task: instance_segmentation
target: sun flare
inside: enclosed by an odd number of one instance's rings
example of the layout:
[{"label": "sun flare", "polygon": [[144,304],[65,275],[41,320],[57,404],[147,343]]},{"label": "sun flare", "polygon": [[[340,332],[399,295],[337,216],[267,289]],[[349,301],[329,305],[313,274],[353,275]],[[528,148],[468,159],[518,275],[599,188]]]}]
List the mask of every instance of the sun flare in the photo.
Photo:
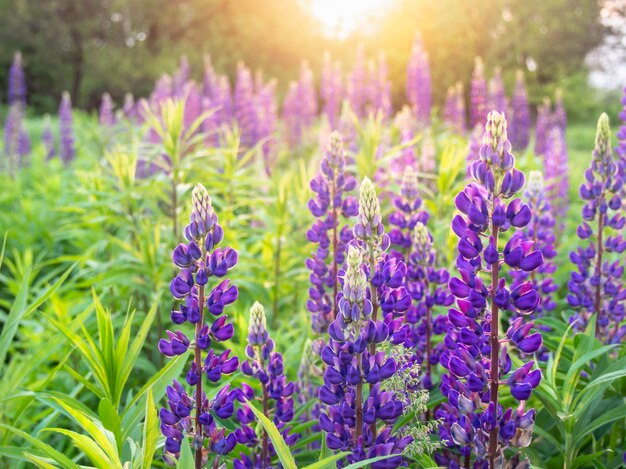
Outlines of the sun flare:
[{"label": "sun flare", "polygon": [[312,14],[320,21],[328,34],[336,36],[344,36],[355,30],[359,25],[362,20],[373,14],[379,9],[384,7],[390,0],[310,0],[310,6]]}]

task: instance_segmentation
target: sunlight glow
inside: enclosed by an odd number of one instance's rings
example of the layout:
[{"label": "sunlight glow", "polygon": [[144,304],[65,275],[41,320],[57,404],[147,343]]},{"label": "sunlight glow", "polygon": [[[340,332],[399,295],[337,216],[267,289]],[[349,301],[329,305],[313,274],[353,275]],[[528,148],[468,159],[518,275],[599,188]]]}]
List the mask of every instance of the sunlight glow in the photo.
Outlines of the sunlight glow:
[{"label": "sunlight glow", "polygon": [[313,15],[321,22],[325,29],[327,34],[339,37],[344,37],[358,28],[360,23],[369,16],[373,15],[378,10],[384,7],[390,0],[310,0],[310,7]]}]

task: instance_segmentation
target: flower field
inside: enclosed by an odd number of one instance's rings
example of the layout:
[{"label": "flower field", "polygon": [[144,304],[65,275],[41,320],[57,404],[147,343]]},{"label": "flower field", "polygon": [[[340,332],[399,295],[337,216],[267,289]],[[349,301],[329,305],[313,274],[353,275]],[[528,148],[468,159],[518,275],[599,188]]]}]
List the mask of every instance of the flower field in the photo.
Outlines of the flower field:
[{"label": "flower field", "polygon": [[418,35],[409,53],[403,104],[395,103],[386,59],[358,48],[350,65],[325,55],[320,70],[303,61],[297,78],[282,89],[276,80],[239,62],[232,80],[206,57],[201,74],[183,56],[177,69],[159,78],[149,96],[127,95],[121,103],[104,94],[97,114],[73,108],[71,95],[63,92],[56,117],[29,114],[28,84],[19,52],[11,66],[4,124],[0,200],[0,233],[3,238],[0,274],[0,467],[5,468],[297,468],[618,468],[626,465],[626,290],[624,286],[626,146],[626,91],[620,116],[596,115],[597,128],[569,123],[560,89],[533,109],[522,70],[505,84],[502,68],[488,69],[478,57],[468,86],[451,85],[442,106],[434,104],[428,53]]}]

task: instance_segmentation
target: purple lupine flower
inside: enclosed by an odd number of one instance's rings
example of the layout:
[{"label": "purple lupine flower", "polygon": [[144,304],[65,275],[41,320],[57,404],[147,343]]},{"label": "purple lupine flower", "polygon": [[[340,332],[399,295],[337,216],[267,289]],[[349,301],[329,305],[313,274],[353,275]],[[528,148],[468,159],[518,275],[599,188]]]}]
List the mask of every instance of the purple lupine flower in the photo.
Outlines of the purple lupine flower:
[{"label": "purple lupine flower", "polygon": [[[447,400],[434,415],[444,421],[440,429],[441,439],[448,442],[449,449],[437,458],[439,464],[468,467],[473,454],[476,467],[497,467],[506,465],[504,448],[527,446],[530,442],[535,410],[524,411],[524,404],[541,380],[541,373],[531,360],[513,372],[509,352],[513,348],[531,355],[542,346],[540,333],[531,333],[532,322],[521,323],[522,317],[513,323],[503,338],[499,336],[500,312],[531,314],[541,299],[531,280],[508,289],[502,269],[505,265],[528,272],[534,272],[543,262],[541,251],[533,249],[531,244],[512,237],[501,250],[501,235],[512,228],[523,229],[532,219],[530,208],[519,199],[514,198],[524,185],[524,174],[514,168],[515,162],[507,136],[507,125],[503,114],[493,111],[488,116],[479,159],[472,164],[471,175],[474,180],[454,200],[461,214],[453,219],[452,228],[459,238],[457,264],[460,276],[450,279],[449,290],[456,298],[457,308],[450,308],[448,315],[449,328],[445,340],[445,349],[441,355],[441,363],[449,372],[442,376],[441,390]],[[499,400],[500,386],[508,386],[513,398],[521,402],[520,407],[504,409]],[[488,277],[482,275],[486,270]]]},{"label": "purple lupine flower", "polygon": [[445,269],[436,270],[435,263],[436,254],[434,250],[432,237],[425,225],[430,217],[421,207],[422,201],[418,194],[417,175],[413,170],[407,170],[402,182],[400,196],[393,198],[393,204],[396,209],[390,216],[389,221],[394,228],[388,233],[393,247],[392,256],[401,260],[407,265],[406,286],[413,302],[406,313],[406,322],[412,326],[404,345],[415,352],[415,361],[419,364],[424,364],[425,373],[421,381],[425,388],[430,389],[432,385],[431,372],[432,366],[439,362],[439,348],[434,347],[431,339],[434,334],[442,334],[446,329],[446,315],[433,319],[432,310],[434,306],[449,306],[452,302],[452,297],[441,287],[448,284],[449,275]]},{"label": "purple lupine flower", "polygon": [[42,134],[42,143],[46,151],[46,161],[50,160],[56,156],[56,151],[55,138],[52,129],[51,121],[49,115],[46,115]]},{"label": "purple lupine flower", "polygon": [[470,171],[472,166],[474,162],[480,160],[480,150],[482,143],[483,129],[482,125],[476,125],[472,131],[468,143],[466,160],[467,164],[467,174],[470,175]]},{"label": "purple lupine flower", "polygon": [[134,97],[132,93],[126,93],[124,99],[124,103],[122,111],[123,116],[127,119],[134,121],[139,118],[139,112],[135,103]]},{"label": "purple lupine flower", "polygon": [[114,113],[114,105],[111,97],[109,93],[105,93],[102,95],[101,104],[99,110],[99,120],[100,124],[107,127],[113,127],[116,123],[116,119]]},{"label": "purple lupine flower", "polygon": [[196,83],[192,81],[185,82],[182,99],[184,100],[183,121],[183,125],[185,130],[192,126],[193,123],[202,115],[203,111],[202,94]]},{"label": "purple lupine flower", "polygon": [[395,209],[389,217],[389,223],[393,227],[389,232],[389,238],[394,249],[391,254],[407,263],[409,253],[413,243],[413,232],[415,227],[418,223],[427,224],[430,215],[422,207],[422,200],[419,195],[418,184],[418,176],[416,171],[410,167],[405,169],[401,183],[399,196],[394,197],[392,202]]},{"label": "purple lupine flower", "polygon": [[426,128],[423,132],[420,151],[420,156],[418,160],[418,171],[427,174],[435,174],[436,170],[436,149],[435,142],[433,138],[432,130],[430,128]]},{"label": "purple lupine flower", "polygon": [[75,141],[73,127],[73,121],[71,97],[67,91],[63,92],[61,101],[58,112],[59,118],[60,146],[60,158],[65,165],[69,164],[76,157],[75,146]]},{"label": "purple lupine flower", "polygon": [[626,86],[624,89],[624,95],[622,96],[621,103],[623,107],[618,116],[621,120],[622,124],[617,134],[618,144],[615,150],[615,152],[618,158],[618,162],[622,179],[626,181]]},{"label": "purple lupine flower", "polygon": [[458,81],[455,85],[448,88],[444,109],[444,121],[447,127],[458,133],[464,133],[466,129],[465,126],[465,106],[463,90],[463,84]]},{"label": "purple lupine flower", "polygon": [[274,79],[266,83],[262,83],[262,77],[257,82],[257,108],[259,131],[259,137],[262,142],[261,147],[265,164],[265,168],[268,175],[272,173],[275,164],[276,150],[275,145],[276,143],[275,138],[276,126],[278,118],[277,114],[278,110],[276,95],[276,80]]},{"label": "purple lupine flower", "polygon": [[595,320],[596,336],[607,344],[620,342],[626,334],[626,327],[619,324],[624,320],[626,291],[623,286],[623,274],[624,270],[623,253],[626,249],[626,242],[620,233],[626,222],[621,212],[624,182],[612,153],[609,122],[607,114],[602,114],[598,121],[595,148],[593,152],[590,168],[585,171],[585,182],[581,185],[579,193],[585,204],[582,210],[583,223],[576,229],[582,245],[570,254],[570,259],[578,269],[572,272],[568,285],[569,293],[567,297],[569,305],[577,311],[570,319],[576,330],[584,331],[591,320]]},{"label": "purple lupine flower", "polygon": [[7,115],[4,126],[4,154],[6,167],[9,173],[12,175],[19,165],[18,152],[18,143],[23,130],[23,113],[22,106],[18,103],[10,106]]},{"label": "purple lupine flower", "polygon": [[541,171],[531,171],[527,185],[524,191],[524,199],[528,204],[532,213],[532,218],[526,230],[518,230],[514,236],[519,238],[524,242],[532,242],[534,249],[540,250],[543,256],[544,262],[536,271],[530,272],[519,270],[512,271],[511,275],[514,280],[513,289],[530,279],[534,284],[540,295],[540,300],[533,314],[525,316],[531,319],[535,317],[540,317],[555,309],[556,305],[552,294],[558,289],[553,278],[556,267],[554,260],[556,255],[555,244],[555,227],[556,223],[550,202],[547,196],[543,177]]},{"label": "purple lupine flower", "polygon": [[204,60],[204,69],[202,85],[202,94],[210,99],[215,95],[218,81],[218,77],[212,64],[210,56],[205,55]]},{"label": "purple lupine flower", "polygon": [[406,314],[406,321],[411,327],[405,346],[414,351],[416,362],[423,366],[424,373],[421,379],[421,385],[426,389],[433,388],[432,375],[432,369],[439,363],[441,354],[444,346],[443,342],[435,343],[433,339],[437,336],[441,336],[447,332],[448,322],[445,314],[434,316],[436,307],[449,307],[453,301],[453,297],[448,290],[449,272],[444,268],[437,268],[436,251],[433,246],[433,239],[431,234],[424,223],[418,221],[413,229],[410,249],[407,261],[407,289],[413,302]]},{"label": "purple lupine flower", "polygon": [[[371,294],[364,269],[363,249],[357,245],[350,245],[347,259],[347,269],[342,277],[343,283],[339,298],[339,312],[336,319],[329,328],[330,338],[320,354],[327,367],[324,376],[324,384],[319,391],[319,399],[329,407],[320,416],[320,426],[326,433],[326,446],[335,451],[351,451],[346,460],[350,463],[382,455],[396,455],[388,459],[372,464],[372,468],[377,469],[398,467],[405,464],[400,454],[412,440],[411,436],[401,437],[392,433],[392,425],[403,412],[404,404],[393,391],[384,390],[380,385],[393,376],[396,371],[396,361],[384,353],[375,351],[375,346],[390,339],[393,322],[375,320],[372,315],[374,310],[371,299],[377,296],[376,290]],[[361,211],[361,223],[355,224],[355,235],[363,241],[376,239],[385,242],[384,234],[378,236],[382,229],[376,228],[376,235],[368,230],[374,226],[382,228],[375,206],[371,205],[370,191],[366,186],[365,195],[366,203]],[[381,287],[392,280],[381,273],[389,274],[396,280],[395,270],[389,270],[390,266],[399,267],[393,260],[377,277]],[[384,427],[379,433],[378,424],[383,423]],[[338,461],[338,468],[345,465],[343,461]],[[369,383],[369,393],[365,388]]]},{"label": "purple lupine flower", "polygon": [[551,106],[549,98],[544,97],[542,104],[537,109],[537,117],[535,133],[535,144],[534,151],[535,155],[545,155],[546,149],[547,148],[548,134],[553,125],[553,121],[551,117]]},{"label": "purple lupine flower", "polygon": [[430,124],[431,117],[432,95],[432,89],[428,55],[425,51],[421,37],[418,32],[413,43],[409,60],[407,67],[407,79],[406,86],[408,102],[413,108],[417,121],[423,126]]},{"label": "purple lupine flower", "polygon": [[394,178],[399,178],[403,173],[409,169],[417,170],[418,163],[415,148],[415,140],[416,136],[415,121],[412,111],[408,106],[404,106],[402,110],[397,114],[394,120],[394,126],[398,129],[400,137],[400,144],[404,146],[395,157],[391,160],[390,165],[391,173]]},{"label": "purple lupine flower", "polygon": [[345,259],[346,246],[352,239],[352,234],[348,226],[342,222],[356,215],[358,208],[355,198],[346,194],[356,188],[356,180],[345,172],[345,153],[341,137],[337,132],[333,132],[330,137],[321,164],[321,172],[311,180],[310,186],[315,195],[309,202],[308,206],[313,216],[317,218],[307,233],[307,240],[319,246],[312,257],[306,260],[306,264],[310,271],[311,286],[307,306],[312,315],[312,328],[316,334],[322,334],[326,332],[330,323],[334,320],[338,312],[337,299],[338,287],[337,274]]},{"label": "purple lupine flower", "polygon": [[187,57],[183,55],[180,60],[179,67],[174,76],[172,82],[172,90],[175,97],[179,98],[183,98],[185,95],[185,88],[187,84],[190,79],[191,73],[191,68]]},{"label": "purple lupine flower", "polygon": [[348,78],[346,86],[346,96],[350,106],[355,115],[359,118],[366,117],[367,86],[367,74],[364,51],[363,47],[360,44],[356,52],[355,62],[352,70]]},{"label": "purple lupine flower", "polygon": [[[186,375],[186,382],[194,391],[189,395],[177,380],[167,389],[168,407],[160,409],[161,429],[166,438],[165,443],[164,460],[169,464],[175,464],[180,454],[181,444],[190,444],[186,441],[191,438],[196,459],[206,465],[209,454],[215,454],[214,465],[218,467],[220,458],[232,451],[237,441],[234,433],[226,434],[225,428],[219,426],[216,419],[229,419],[234,413],[234,399],[244,401],[245,394],[240,390],[231,390],[227,384],[212,399],[208,399],[203,389],[203,374],[212,383],[218,383],[223,375],[230,375],[238,369],[239,363],[237,356],[230,357],[231,349],[217,352],[211,347],[212,342],[224,342],[233,337],[234,329],[224,312],[225,307],[235,302],[238,295],[238,289],[224,278],[237,261],[237,253],[230,247],[217,247],[223,239],[224,233],[213,209],[211,199],[203,185],[197,184],[192,193],[192,210],[189,223],[184,230],[187,243],[179,244],[173,252],[172,259],[179,271],[170,284],[170,291],[178,303],[178,309],[172,309],[171,318],[174,324],[179,325],[188,322],[194,327],[195,331],[191,341],[181,330],[167,331],[168,339],[161,339],[158,345],[159,351],[167,357],[192,353],[194,357]],[[211,280],[215,281],[212,290],[207,290]]]},{"label": "purple lupine flower", "polygon": [[155,86],[150,96],[150,107],[154,109],[158,109],[161,103],[168,99],[174,98],[174,87],[172,78],[168,74],[164,74],[156,81]]},{"label": "purple lupine flower", "polygon": [[331,130],[338,130],[339,119],[344,92],[343,81],[343,74],[340,62],[333,62],[329,52],[324,52],[323,67],[320,83],[320,93],[323,104],[323,111],[329,123]]},{"label": "purple lupine flower", "polygon": [[473,129],[477,125],[482,125],[486,118],[487,114],[487,100],[488,96],[487,83],[484,74],[484,65],[482,59],[479,57],[475,57],[475,64],[470,87],[470,124]]},{"label": "purple lupine flower", "polygon": [[287,141],[290,147],[295,147],[303,143],[306,139],[306,134],[313,125],[317,112],[317,101],[312,72],[307,62],[302,62],[301,67],[300,76],[298,82],[291,82],[283,106],[283,118],[285,122],[287,135]]},{"label": "purple lupine flower", "polygon": [[516,74],[516,82],[512,97],[512,120],[509,134],[512,147],[514,151],[520,152],[525,150],[528,146],[530,138],[530,128],[531,124],[530,115],[530,111],[526,89],[524,82],[524,75],[522,70],[518,70]]},{"label": "purple lupine flower", "polygon": [[553,113],[552,118],[552,124],[564,130],[567,128],[567,116],[563,101],[563,97],[562,90],[558,87],[555,92],[555,104]]},{"label": "purple lupine flower", "polygon": [[9,71],[8,82],[8,105],[18,104],[24,108],[26,105],[26,96],[27,94],[26,85],[23,67],[22,56],[20,52],[16,52],[11,66]]},{"label": "purple lupine flower", "polygon": [[249,69],[240,61],[237,65],[237,74],[234,97],[234,117],[238,124],[241,137],[241,142],[243,147],[250,148],[254,146],[258,140],[256,133],[257,124],[256,119],[257,119],[255,107],[255,93],[252,75]]},{"label": "purple lupine flower", "polygon": [[488,91],[488,107],[493,110],[503,113],[508,113],[508,106],[505,88],[502,75],[502,71],[500,67],[496,67],[494,70],[494,75],[489,82]]},{"label": "purple lupine flower", "polygon": [[568,156],[564,130],[559,126],[553,125],[548,132],[545,146],[544,163],[545,173],[548,184],[546,194],[550,201],[555,215],[559,220],[561,227],[564,225],[564,221],[567,215],[569,203],[569,185]]},{"label": "purple lupine flower", "polygon": [[391,86],[391,82],[388,77],[388,69],[384,55],[381,51],[377,62],[371,61],[368,62],[368,72],[366,93],[367,97],[366,106],[366,110],[367,114],[376,115],[380,113],[383,119],[389,118],[392,112]]},{"label": "purple lupine flower", "polygon": [[[292,433],[289,425],[294,417],[294,406],[293,395],[297,386],[292,382],[288,382],[284,372],[283,355],[274,350],[275,345],[267,330],[264,308],[256,301],[250,310],[248,342],[246,349],[247,360],[242,363],[241,368],[244,375],[256,378],[261,384],[262,393],[260,397],[264,414],[267,418],[272,420],[288,445],[295,443],[300,436],[296,433]],[[234,469],[249,469],[263,467],[272,467],[272,459],[277,455],[266,431],[259,437],[255,431],[256,419],[246,402],[236,412],[237,419],[241,426],[235,432],[238,443],[245,445],[252,448],[252,458],[243,453],[234,462]],[[251,388],[245,383],[243,390],[244,394],[251,394]]]}]

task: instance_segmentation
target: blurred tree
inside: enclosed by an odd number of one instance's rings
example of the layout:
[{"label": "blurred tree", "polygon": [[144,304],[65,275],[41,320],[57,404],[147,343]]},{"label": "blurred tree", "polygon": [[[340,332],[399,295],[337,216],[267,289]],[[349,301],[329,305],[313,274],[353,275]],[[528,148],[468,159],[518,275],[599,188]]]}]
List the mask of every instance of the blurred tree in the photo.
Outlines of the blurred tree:
[{"label": "blurred tree", "polygon": [[436,103],[441,104],[448,86],[459,80],[468,82],[476,54],[484,57],[489,70],[499,64],[507,73],[506,80],[511,88],[515,67],[526,67],[532,97],[537,100],[553,83],[580,71],[586,54],[599,44],[606,32],[598,20],[600,9],[596,0],[393,0],[349,37],[339,40],[323,36],[321,27],[307,10],[310,0],[0,0],[0,8],[6,13],[0,16],[0,92],[5,94],[7,72],[15,50],[23,51],[31,102],[37,110],[55,111],[61,91],[67,88],[78,106],[94,108],[105,90],[120,104],[126,91],[146,96],[161,73],[173,71],[181,55],[188,56],[196,77],[200,77],[203,54],[210,54],[217,70],[233,75],[237,60],[243,60],[253,69],[262,68],[267,75],[277,77],[282,91],[297,74],[301,60],[308,59],[318,79],[323,50],[328,49],[349,68],[358,43],[363,43],[372,58],[382,49],[388,60],[396,103],[404,102],[406,63],[416,30],[420,31],[430,56]]}]

